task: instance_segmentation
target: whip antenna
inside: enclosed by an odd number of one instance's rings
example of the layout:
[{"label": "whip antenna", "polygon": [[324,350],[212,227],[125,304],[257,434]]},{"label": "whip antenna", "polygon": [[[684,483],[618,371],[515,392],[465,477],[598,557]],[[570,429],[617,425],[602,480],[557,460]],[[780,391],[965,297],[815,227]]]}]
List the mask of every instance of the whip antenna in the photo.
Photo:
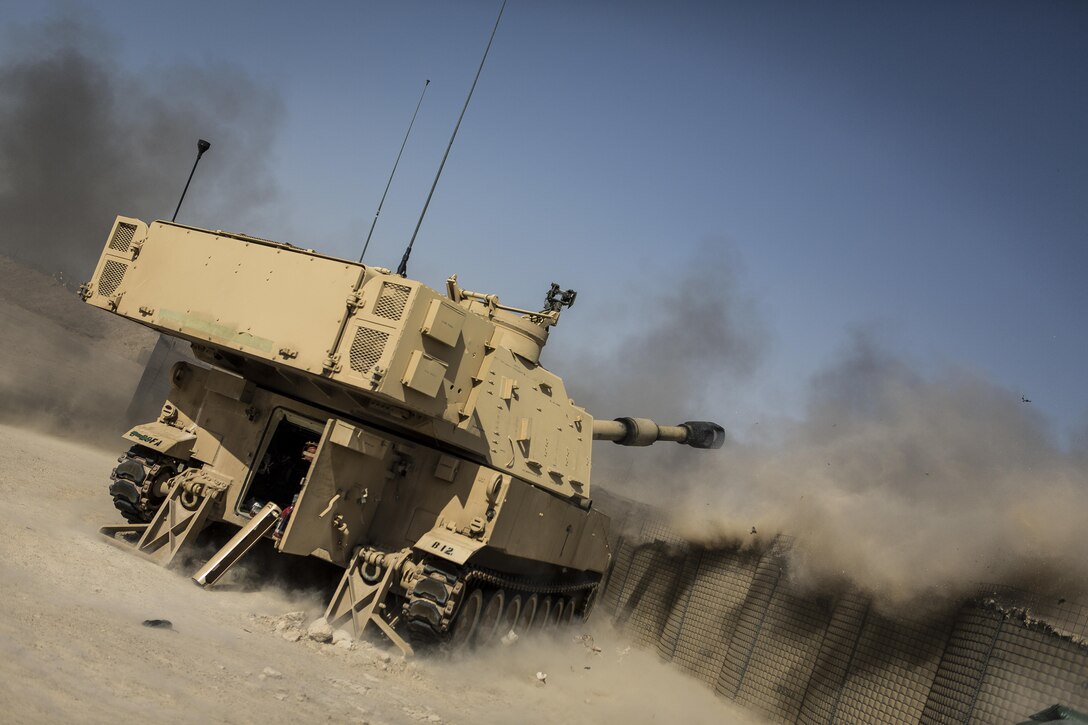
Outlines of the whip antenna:
[{"label": "whip antenna", "polygon": [[172,218],[172,222],[176,221],[176,218],[191,182],[197,166],[201,158],[206,151],[210,149],[211,145],[209,142],[203,139],[199,139],[197,144],[198,152],[197,156]]},{"label": "whip antenna", "polygon": [[507,0],[503,0],[497,17],[478,69],[444,155],[414,231],[397,270],[397,275],[406,276],[408,261],[416,238],[447,159],[481,73],[504,10]]},{"label": "whip antenna", "polygon": [[428,79],[420,96],[403,141],[398,153],[386,186],[379,203],[361,254],[359,260],[361,264],[368,248],[376,224],[399,162],[428,86],[431,81]]}]

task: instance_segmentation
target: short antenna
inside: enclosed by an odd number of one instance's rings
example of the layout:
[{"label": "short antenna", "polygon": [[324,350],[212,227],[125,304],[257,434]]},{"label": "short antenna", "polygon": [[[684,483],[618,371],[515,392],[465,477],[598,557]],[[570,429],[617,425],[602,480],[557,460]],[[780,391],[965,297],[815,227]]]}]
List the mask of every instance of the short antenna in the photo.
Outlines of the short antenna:
[{"label": "short antenna", "polygon": [[192,179],[196,168],[203,154],[210,149],[211,145],[209,142],[203,139],[199,139],[197,144],[198,152],[197,156],[173,216],[171,220],[173,222],[175,221]]},{"label": "short antenna", "polygon": [[420,107],[430,81],[431,80],[427,79],[412,117],[402,144],[398,153],[386,186],[379,203],[361,254],[359,260],[361,264],[368,248],[370,241],[387,194],[390,188],[393,178]]},{"label": "short antenna", "polygon": [[478,70],[463,107],[440,165],[410,241],[405,251],[396,273],[402,277],[407,275],[407,264],[420,228],[449,154],[479,78],[497,30],[507,0],[503,0],[487,45],[480,63]]}]

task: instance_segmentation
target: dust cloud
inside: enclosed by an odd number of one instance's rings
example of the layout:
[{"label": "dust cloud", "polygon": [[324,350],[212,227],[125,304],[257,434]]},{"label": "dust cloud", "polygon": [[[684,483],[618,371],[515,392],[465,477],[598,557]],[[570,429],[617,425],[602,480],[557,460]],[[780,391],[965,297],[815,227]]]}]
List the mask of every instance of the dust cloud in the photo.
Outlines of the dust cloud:
[{"label": "dust cloud", "polygon": [[80,282],[89,279],[116,214],[151,219],[171,216],[195,156],[197,137],[211,139],[214,148],[203,159],[178,220],[197,224],[202,218],[216,228],[247,224],[271,207],[277,193],[266,159],[284,113],[279,98],[235,68],[215,65],[158,68],[141,72],[123,69],[112,49],[123,46],[121,29],[103,29],[88,15],[72,10],[34,27],[6,26],[0,59],[0,217],[5,221],[0,237],[0,340],[0,420],[82,436],[83,440],[110,441],[126,427],[125,413],[156,337],[144,329],[83,305],[74,293]]},{"label": "dust cloud", "polygon": [[102,29],[89,16],[72,10],[38,26],[5,28],[0,61],[0,216],[5,222],[0,238],[0,253],[77,285],[89,277],[116,214],[152,219],[171,217],[196,154],[197,137],[207,138],[214,146],[201,163],[178,220],[198,224],[202,219],[215,228],[240,227],[273,207],[277,191],[266,160],[284,114],[279,98],[234,67],[218,64],[133,71],[122,67],[112,49],[123,45],[123,29]]},{"label": "dust cloud", "polygon": [[0,256],[0,277],[7,281],[0,287],[0,403],[0,421],[71,436],[115,449],[121,446],[120,436],[125,430],[124,414],[141,374],[143,365],[157,337],[153,332],[83,304],[75,294],[52,277]]},{"label": "dust cloud", "polygon": [[[423,666],[435,670],[446,669],[442,676],[452,691],[482,687],[500,687],[504,697],[517,702],[517,719],[567,723],[571,721],[649,723],[764,723],[763,718],[715,695],[709,687],[675,668],[665,666],[654,652],[632,647],[626,636],[598,617],[586,625],[564,628],[557,635],[526,638],[509,647],[502,646],[449,659],[428,657]],[[476,716],[481,723],[509,723],[512,711],[497,708],[492,712]],[[544,681],[538,680],[537,673],[545,675]]]},{"label": "dust cloud", "polygon": [[[597,446],[594,454],[604,453],[603,466],[594,461],[595,485],[659,506],[679,533],[700,546],[763,547],[778,533],[794,537],[789,563],[792,583],[810,591],[827,592],[853,587],[873,596],[875,605],[890,613],[939,609],[975,592],[980,584],[1006,584],[1060,597],[1083,599],[1088,592],[1088,541],[1082,533],[1088,509],[1088,458],[1082,445],[1068,451],[1055,443],[1047,419],[1013,392],[970,370],[950,369],[928,375],[890,351],[871,332],[859,331],[847,340],[838,359],[811,379],[803,416],[766,425],[760,441],[729,441],[721,451],[703,452],[675,446],[663,451]],[[674,419],[712,417],[728,408],[707,393],[705,381],[743,385],[765,337],[757,327],[736,324],[753,306],[737,288],[703,286],[709,298],[668,297],[668,317],[619,342],[612,357],[582,369],[596,372],[578,385],[594,399],[607,395],[636,411],[674,410],[660,400],[664,394],[691,407],[673,415]],[[661,356],[661,362],[628,361],[632,350]],[[706,260],[701,258],[687,277],[705,274]],[[658,365],[661,380],[645,374]],[[670,375],[669,357],[681,365]]]}]

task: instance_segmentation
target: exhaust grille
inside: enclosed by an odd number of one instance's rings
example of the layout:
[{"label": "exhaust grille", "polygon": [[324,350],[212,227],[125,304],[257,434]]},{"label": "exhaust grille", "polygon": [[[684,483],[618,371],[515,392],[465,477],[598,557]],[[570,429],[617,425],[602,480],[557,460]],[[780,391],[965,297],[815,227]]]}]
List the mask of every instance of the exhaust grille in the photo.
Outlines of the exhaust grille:
[{"label": "exhaust grille", "polygon": [[384,282],[378,299],[375,305],[374,314],[392,320],[399,320],[404,310],[410,291],[409,287],[389,282]]},{"label": "exhaust grille", "polygon": [[109,297],[113,295],[121,283],[127,270],[127,266],[123,263],[111,260],[107,260],[98,281],[97,290],[99,295],[105,297]]},{"label": "exhaust grille", "polygon": [[136,226],[128,223],[119,223],[115,232],[108,246],[109,249],[124,253],[129,251],[129,248],[136,230]]},{"label": "exhaust grille", "polygon": [[359,374],[366,375],[381,358],[388,338],[388,333],[360,326],[356,330],[349,354],[351,369]]}]

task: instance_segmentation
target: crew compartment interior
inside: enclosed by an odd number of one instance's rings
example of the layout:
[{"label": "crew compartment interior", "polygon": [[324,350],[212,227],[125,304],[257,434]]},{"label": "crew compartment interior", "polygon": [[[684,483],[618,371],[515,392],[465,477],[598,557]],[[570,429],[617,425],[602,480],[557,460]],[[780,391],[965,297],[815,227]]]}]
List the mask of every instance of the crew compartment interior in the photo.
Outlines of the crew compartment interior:
[{"label": "crew compartment interior", "polygon": [[291,504],[300,491],[311,464],[325,424],[279,408],[273,412],[251,472],[248,486],[239,509],[245,514],[255,505],[273,502],[283,508]]}]

